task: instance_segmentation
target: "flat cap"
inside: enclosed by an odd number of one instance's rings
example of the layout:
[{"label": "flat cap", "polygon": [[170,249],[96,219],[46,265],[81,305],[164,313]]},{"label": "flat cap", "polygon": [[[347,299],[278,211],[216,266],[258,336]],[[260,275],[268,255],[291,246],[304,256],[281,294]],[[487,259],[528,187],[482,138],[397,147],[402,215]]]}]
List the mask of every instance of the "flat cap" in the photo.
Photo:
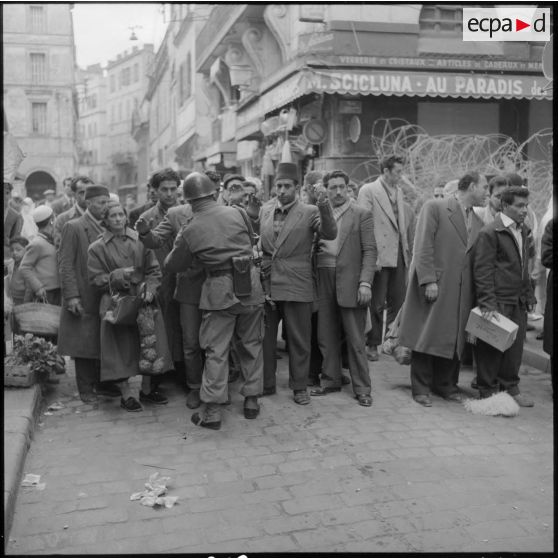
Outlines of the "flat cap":
[{"label": "flat cap", "polygon": [[85,200],[95,197],[103,195],[109,197],[109,191],[107,187],[100,185],[87,185],[85,193]]}]

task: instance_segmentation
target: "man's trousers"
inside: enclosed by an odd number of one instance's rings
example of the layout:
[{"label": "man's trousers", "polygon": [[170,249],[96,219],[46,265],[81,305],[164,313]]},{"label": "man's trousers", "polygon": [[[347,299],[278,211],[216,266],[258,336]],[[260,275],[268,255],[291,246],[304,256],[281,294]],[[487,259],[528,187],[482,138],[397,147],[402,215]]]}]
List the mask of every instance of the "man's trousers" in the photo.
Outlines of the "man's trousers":
[{"label": "man's trousers", "polygon": [[477,381],[480,397],[487,397],[501,390],[507,391],[511,396],[519,394],[519,371],[522,359],[527,321],[527,309],[521,305],[512,305],[497,303],[498,312],[508,318],[519,326],[515,340],[512,346],[503,352],[477,338],[475,350],[477,369]]},{"label": "man's trousers", "polygon": [[200,345],[199,336],[203,313],[196,304],[180,303],[180,319],[182,334],[182,342],[184,358],[186,381],[187,387],[192,390],[195,389],[200,389],[202,380],[203,362],[203,354]]},{"label": "man's trousers", "polygon": [[225,404],[228,398],[229,357],[230,346],[232,337],[236,336],[239,361],[243,383],[240,392],[244,397],[261,395],[263,388],[263,353],[262,349],[263,335],[263,306],[245,306],[239,303],[233,306],[224,310],[204,311],[200,331],[200,346],[205,352],[205,361],[200,392],[200,399],[206,403]]},{"label": "man's trousers", "polygon": [[365,337],[364,332],[367,307],[345,308],[338,305],[336,298],[335,268],[318,268],[318,294],[319,298],[318,321],[318,341],[323,357],[323,373],[328,379],[322,381],[322,387],[342,387],[342,360],[341,355],[342,333],[344,329],[347,348],[350,374],[354,393],[370,395],[371,391],[371,383],[365,347]]},{"label": "man's trousers", "polygon": [[303,390],[307,388],[310,360],[311,330],[312,302],[276,301],[274,307],[267,303],[265,305],[264,367],[264,388],[276,388],[276,361],[275,357],[279,316],[281,312],[287,332],[289,362],[289,388],[293,390]]},{"label": "man's trousers", "polygon": [[386,267],[375,273],[372,288],[372,298],[370,307],[372,328],[367,335],[367,346],[378,346],[382,344],[383,318],[383,311],[387,307],[386,331],[396,317],[404,301],[406,293],[406,280],[407,272],[402,254],[402,248],[399,246],[397,267]]},{"label": "man's trousers", "polygon": [[412,351],[410,368],[412,395],[427,395],[431,392],[435,393],[443,397],[446,397],[457,391],[457,382],[460,366],[460,361],[455,355],[453,359],[445,358],[415,351]]}]

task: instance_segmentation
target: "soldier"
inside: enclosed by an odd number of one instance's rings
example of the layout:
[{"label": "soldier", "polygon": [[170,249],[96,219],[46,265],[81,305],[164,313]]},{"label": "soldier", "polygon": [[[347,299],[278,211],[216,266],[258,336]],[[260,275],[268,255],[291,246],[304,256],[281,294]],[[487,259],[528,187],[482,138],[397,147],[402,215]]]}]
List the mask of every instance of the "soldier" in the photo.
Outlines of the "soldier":
[{"label": "soldier", "polygon": [[203,313],[199,339],[206,356],[200,393],[200,398],[205,404],[204,412],[192,415],[192,423],[216,430],[221,427],[221,406],[227,402],[228,358],[231,340],[234,334],[238,344],[243,383],[241,394],[245,396],[244,415],[246,419],[255,419],[259,413],[258,395],[263,391],[263,358],[262,351],[263,305],[264,297],[258,270],[253,264],[251,235],[248,218],[242,209],[219,205],[215,196],[215,185],[206,175],[195,172],[187,176],[183,185],[185,199],[191,203],[193,218],[177,237],[173,249],[165,261],[166,272],[175,273],[185,271],[194,265],[200,265],[205,270],[206,278],[202,287],[200,306]]}]

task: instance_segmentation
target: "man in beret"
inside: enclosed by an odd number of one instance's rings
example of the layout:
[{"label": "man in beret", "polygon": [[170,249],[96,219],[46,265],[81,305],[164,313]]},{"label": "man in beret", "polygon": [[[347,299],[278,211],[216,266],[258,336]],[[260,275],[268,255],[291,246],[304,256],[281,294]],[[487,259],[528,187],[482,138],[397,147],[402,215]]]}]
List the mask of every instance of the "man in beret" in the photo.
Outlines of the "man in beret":
[{"label": "man in beret", "polygon": [[54,224],[54,242],[56,247],[59,248],[63,228],[66,222],[73,219],[77,219],[85,213],[86,207],[85,194],[87,186],[94,183],[89,177],[82,175],[78,175],[72,179],[70,186],[75,202],[73,206],[56,217]]},{"label": "man in beret", "polygon": [[266,329],[264,337],[264,396],[276,393],[276,363],[275,356],[279,315],[283,317],[287,332],[289,359],[289,387],[293,390],[295,403],[305,405],[310,402],[307,387],[310,360],[312,304],[314,295],[311,256],[314,234],[318,233],[324,240],[334,240],[337,234],[337,226],[323,185],[314,186],[314,194],[317,200],[316,206],[304,204],[298,200],[299,182],[296,164],[284,162],[278,165],[275,180],[276,198],[263,205],[260,211],[260,239],[263,258],[262,271],[267,302],[266,307]]},{"label": "man in beret", "polygon": [[54,218],[53,209],[45,205],[34,208],[32,215],[38,229],[38,233],[30,242],[26,249],[19,268],[25,282],[26,286],[36,299],[45,300],[50,304],[60,305],[60,281],[55,248],[53,238],[53,226]]},{"label": "man in beret", "polygon": [[97,401],[97,394],[120,397],[120,392],[113,384],[99,383],[100,363],[100,324],[99,307],[101,294],[89,283],[87,266],[88,248],[104,231],[102,223],[109,198],[109,189],[101,185],[87,185],[85,192],[86,210],[81,217],[68,221],[63,228],[59,252],[59,267],[61,283],[62,307],[58,341],[58,353],[75,358],[76,381],[80,397],[83,402],[92,403]]}]

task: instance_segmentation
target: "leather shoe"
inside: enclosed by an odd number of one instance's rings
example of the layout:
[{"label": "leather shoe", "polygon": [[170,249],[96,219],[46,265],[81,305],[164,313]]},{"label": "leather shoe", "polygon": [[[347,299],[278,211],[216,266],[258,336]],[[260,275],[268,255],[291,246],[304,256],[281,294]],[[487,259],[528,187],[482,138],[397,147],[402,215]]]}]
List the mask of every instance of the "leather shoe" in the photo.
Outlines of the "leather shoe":
[{"label": "leather shoe", "polygon": [[260,411],[260,407],[255,396],[246,396],[244,403],[244,417],[247,419],[255,419],[258,415]]},{"label": "leather shoe", "polygon": [[530,399],[526,396],[520,393],[512,396],[516,402],[520,407],[533,407],[534,405],[534,401]]},{"label": "leather shoe", "polygon": [[372,396],[369,394],[357,394],[355,397],[360,405],[362,406],[369,407],[372,405]]},{"label": "leather shoe", "polygon": [[157,405],[164,405],[168,403],[168,398],[159,392],[154,390],[147,394],[140,390],[139,394],[139,398],[141,402],[146,402],[151,403]]},{"label": "leather shoe", "polygon": [[264,388],[263,387],[262,396],[266,396],[275,395],[276,393],[276,387],[274,386],[270,387]]},{"label": "leather shoe", "polygon": [[98,402],[98,398],[96,394],[92,392],[88,393],[80,394],[80,398],[83,403],[91,404],[92,403],[96,403]]},{"label": "leather shoe", "polygon": [[201,403],[200,394],[200,390],[198,389],[193,389],[187,394],[186,399],[186,406],[190,409],[195,409],[200,407]]},{"label": "leather shoe", "polygon": [[300,405],[306,405],[310,403],[310,398],[306,390],[302,390],[294,390],[293,395],[294,393],[294,402]]},{"label": "leather shoe", "polygon": [[217,421],[207,422],[203,420],[200,413],[195,412],[191,418],[191,422],[198,426],[215,430],[219,430],[221,427],[221,421],[219,420]]},{"label": "leather shoe", "polygon": [[134,397],[128,397],[125,401],[122,397],[120,403],[121,408],[122,408],[129,412],[139,412],[143,410],[142,406],[141,405]]},{"label": "leather shoe", "polygon": [[307,386],[309,387],[313,387],[320,386],[320,379],[318,378],[309,378],[307,382]]},{"label": "leather shoe", "polygon": [[378,361],[379,359],[378,351],[376,346],[372,346],[366,348],[367,359],[370,361]]},{"label": "leather shoe", "polygon": [[310,395],[315,396],[321,396],[325,395],[329,393],[339,392],[341,391],[341,387],[334,387],[324,386],[310,391]]},{"label": "leather shoe", "polygon": [[459,403],[463,402],[463,398],[462,394],[458,392],[454,392],[444,396],[444,399],[448,401],[459,402]]},{"label": "leather shoe", "polygon": [[425,407],[432,407],[432,403],[431,399],[429,395],[414,395],[413,398],[416,402]]}]

